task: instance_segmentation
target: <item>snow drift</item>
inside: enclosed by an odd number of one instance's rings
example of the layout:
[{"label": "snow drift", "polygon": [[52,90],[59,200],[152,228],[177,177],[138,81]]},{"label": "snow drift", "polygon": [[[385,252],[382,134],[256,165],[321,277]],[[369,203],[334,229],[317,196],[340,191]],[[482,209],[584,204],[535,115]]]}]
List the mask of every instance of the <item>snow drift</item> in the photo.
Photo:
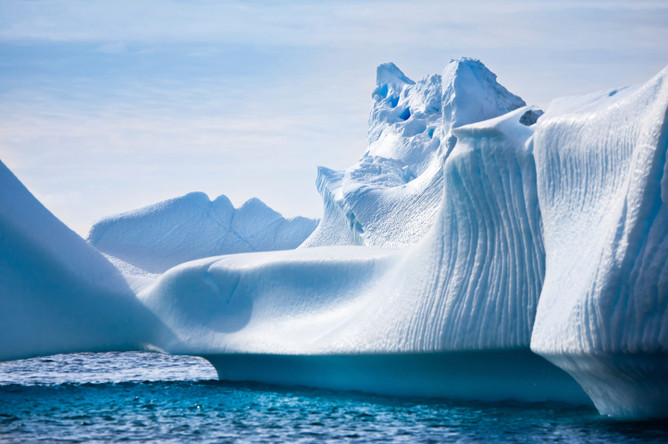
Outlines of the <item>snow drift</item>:
[{"label": "snow drift", "polygon": [[96,223],[91,229],[88,240],[98,250],[151,273],[161,273],[174,266],[195,259],[242,252],[293,249],[300,245],[315,229],[317,221],[301,217],[286,219],[256,198],[247,201],[237,210],[224,194],[211,202],[205,193],[195,192],[186,195],[122,214],[108,217]]}]

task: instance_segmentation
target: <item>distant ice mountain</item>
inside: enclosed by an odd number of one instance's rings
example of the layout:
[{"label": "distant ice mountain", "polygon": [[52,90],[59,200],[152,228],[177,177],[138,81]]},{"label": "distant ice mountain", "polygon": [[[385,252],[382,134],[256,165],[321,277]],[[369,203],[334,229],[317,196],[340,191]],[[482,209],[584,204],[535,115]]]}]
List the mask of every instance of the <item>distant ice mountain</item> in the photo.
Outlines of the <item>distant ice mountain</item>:
[{"label": "distant ice mountain", "polygon": [[318,168],[317,187],[324,200],[324,216],[316,231],[303,243],[303,247],[334,245],[368,245],[398,247],[413,245],[426,234],[436,219],[443,191],[443,164],[456,143],[454,128],[502,115],[525,105],[522,99],[508,91],[496,81],[496,75],[490,71],[478,60],[465,58],[451,61],[441,75],[430,75],[414,83],[393,62],[378,66],[372,107],[369,119],[368,148],[358,163],[343,172],[322,167]]},{"label": "distant ice mountain", "polygon": [[106,218],[94,224],[87,240],[99,250],[124,262],[152,273],[159,273],[184,262],[201,258],[244,252],[292,249],[300,245],[315,229],[317,221],[301,217],[286,219],[256,198],[250,199],[236,210],[227,197],[222,195],[211,202],[205,193],[195,192],[132,211]]}]

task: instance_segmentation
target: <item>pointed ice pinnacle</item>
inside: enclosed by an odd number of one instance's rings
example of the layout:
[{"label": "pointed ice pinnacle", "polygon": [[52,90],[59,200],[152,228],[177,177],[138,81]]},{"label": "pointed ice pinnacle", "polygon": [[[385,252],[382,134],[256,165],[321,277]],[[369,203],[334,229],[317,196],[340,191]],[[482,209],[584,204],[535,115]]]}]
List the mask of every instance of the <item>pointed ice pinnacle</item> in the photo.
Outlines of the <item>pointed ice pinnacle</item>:
[{"label": "pointed ice pinnacle", "polygon": [[[337,175],[335,180],[319,171],[318,188],[325,203],[325,216],[314,233],[303,245],[310,246],[357,244],[380,246],[405,246],[415,244],[423,237],[436,219],[441,196],[443,164],[457,142],[452,133],[453,128],[503,115],[524,105],[524,101],[499,84],[495,75],[478,60],[463,58],[449,62],[442,75],[431,75],[414,82],[392,63],[381,64],[377,69],[376,87],[369,118],[368,149],[358,163]],[[350,232],[352,226],[362,227],[362,231]]]},{"label": "pointed ice pinnacle", "polygon": [[526,105],[520,97],[513,94],[497,82],[496,75],[478,60],[467,58],[462,58],[450,62],[443,72],[443,85],[442,110],[444,125],[453,128],[493,118]]}]

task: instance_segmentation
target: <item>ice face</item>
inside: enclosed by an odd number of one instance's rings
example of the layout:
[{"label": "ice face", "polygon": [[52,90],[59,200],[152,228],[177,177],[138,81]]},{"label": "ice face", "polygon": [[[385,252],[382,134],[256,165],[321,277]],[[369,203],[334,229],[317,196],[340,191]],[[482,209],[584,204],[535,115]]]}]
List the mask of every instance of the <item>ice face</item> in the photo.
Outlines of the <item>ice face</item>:
[{"label": "ice face", "polygon": [[566,369],[583,385],[601,412],[617,416],[665,416],[668,412],[665,401],[668,396],[668,297],[668,225],[666,167],[668,95],[668,68],[642,86],[555,101],[536,125],[535,146],[539,198],[543,221],[546,256],[546,273],[531,342],[532,349]]},{"label": "ice face", "polygon": [[152,273],[161,273],[181,263],[196,259],[227,254],[255,251],[266,251],[296,248],[310,235],[317,225],[317,221],[301,217],[286,219],[258,199],[251,199],[236,210],[227,197],[223,195],[211,202],[205,193],[195,192],[137,210],[106,218],[98,222],[92,227],[88,241],[99,250],[126,263]]}]

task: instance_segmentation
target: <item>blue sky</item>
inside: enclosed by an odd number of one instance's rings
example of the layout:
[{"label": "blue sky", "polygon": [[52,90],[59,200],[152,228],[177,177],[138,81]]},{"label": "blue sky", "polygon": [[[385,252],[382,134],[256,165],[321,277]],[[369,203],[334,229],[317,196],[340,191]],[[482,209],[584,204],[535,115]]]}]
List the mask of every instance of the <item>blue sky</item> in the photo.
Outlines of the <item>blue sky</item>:
[{"label": "blue sky", "polygon": [[481,59],[507,88],[529,102],[546,108],[552,98],[643,82],[668,64],[668,4],[664,1],[414,1],[315,1],[311,2],[146,0],[142,1],[0,1],[0,157],[45,205],[83,236],[97,218],[197,190],[206,191],[211,198],[226,193],[237,206],[255,195],[286,215],[320,216],[321,206],[314,184],[316,164],[343,169],[356,161],[365,151],[367,118],[376,65],[392,60],[412,79],[440,72],[451,58],[467,56]]}]

